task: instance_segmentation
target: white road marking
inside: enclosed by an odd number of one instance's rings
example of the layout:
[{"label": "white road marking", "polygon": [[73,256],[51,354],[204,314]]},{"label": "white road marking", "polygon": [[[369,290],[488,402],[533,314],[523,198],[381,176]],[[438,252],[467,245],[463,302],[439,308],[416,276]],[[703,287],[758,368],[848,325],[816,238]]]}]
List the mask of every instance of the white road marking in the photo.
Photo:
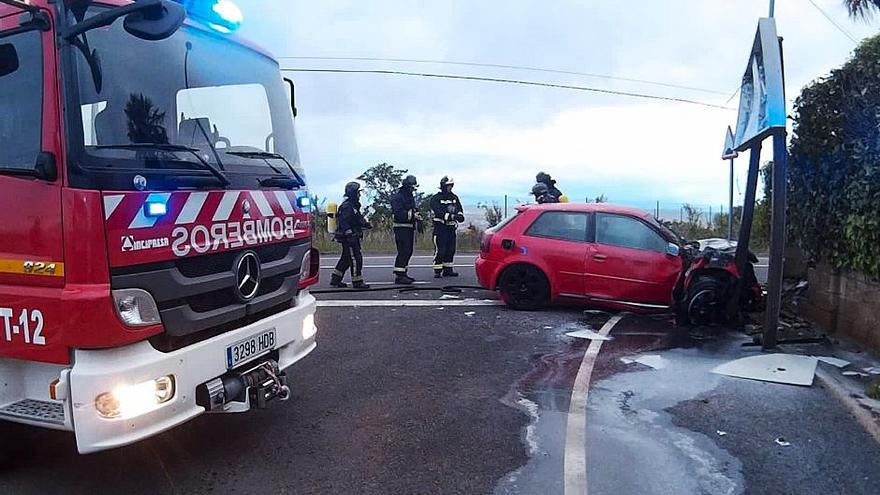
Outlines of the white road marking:
[{"label": "white road marking", "polygon": [[[362,268],[366,269],[369,268],[394,268],[394,265],[364,265]],[[409,268],[433,268],[433,265],[409,265]],[[336,267],[329,265],[327,266],[321,266],[321,269],[333,269]]]},{"label": "white road marking", "polygon": [[[370,285],[400,285],[401,289],[402,288],[408,287],[406,285],[400,284],[395,284],[395,282],[383,281],[376,282],[374,281],[368,281],[367,283]],[[414,284],[412,285],[425,285],[429,283],[425,281],[416,281],[412,283]]]},{"label": "white road marking", "polygon": [[317,300],[317,307],[449,307],[456,306],[460,307],[479,306],[503,306],[505,302],[498,300],[485,300],[466,299],[464,300]]},{"label": "white road marking", "polygon": [[[569,495],[587,495],[586,458],[586,408],[592,372],[600,349],[604,340],[592,340],[585,353],[575,380],[571,396],[569,412],[567,420],[564,456],[564,494]],[[607,336],[624,315],[616,315],[609,319],[598,332],[601,336]]]}]

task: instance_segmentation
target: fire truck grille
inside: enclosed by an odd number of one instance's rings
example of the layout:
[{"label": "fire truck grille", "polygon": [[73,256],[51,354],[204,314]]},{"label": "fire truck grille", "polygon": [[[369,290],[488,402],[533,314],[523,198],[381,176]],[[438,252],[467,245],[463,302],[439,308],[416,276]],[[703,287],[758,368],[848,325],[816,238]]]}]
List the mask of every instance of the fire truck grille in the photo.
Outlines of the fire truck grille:
[{"label": "fire truck grille", "polygon": [[152,340],[154,347],[163,351],[170,351],[248,324],[270,315],[290,308],[297,294],[302,260],[310,245],[308,240],[275,244],[252,249],[260,259],[261,276],[257,293],[249,302],[242,302],[235,290],[235,261],[242,250],[206,255],[167,262],[114,269],[111,274],[112,289],[139,288],[151,292],[159,307],[165,333]]}]

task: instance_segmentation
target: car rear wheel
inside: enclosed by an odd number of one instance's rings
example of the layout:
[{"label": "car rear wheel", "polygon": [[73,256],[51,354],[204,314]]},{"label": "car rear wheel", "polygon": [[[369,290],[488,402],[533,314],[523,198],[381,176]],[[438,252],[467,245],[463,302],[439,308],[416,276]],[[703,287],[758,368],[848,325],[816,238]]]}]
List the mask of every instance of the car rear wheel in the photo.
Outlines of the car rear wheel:
[{"label": "car rear wheel", "polygon": [[506,269],[502,275],[499,286],[502,299],[512,308],[520,310],[534,310],[542,308],[550,301],[550,284],[543,272],[534,266],[526,265],[515,265]]}]

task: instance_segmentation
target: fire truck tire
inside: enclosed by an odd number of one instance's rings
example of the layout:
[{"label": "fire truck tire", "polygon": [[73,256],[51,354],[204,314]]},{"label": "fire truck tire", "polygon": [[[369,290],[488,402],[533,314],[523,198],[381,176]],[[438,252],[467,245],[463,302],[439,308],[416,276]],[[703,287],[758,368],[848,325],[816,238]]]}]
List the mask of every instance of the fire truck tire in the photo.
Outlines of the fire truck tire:
[{"label": "fire truck tire", "polygon": [[504,270],[500,278],[499,288],[502,298],[508,306],[517,310],[532,311],[540,309],[547,305],[550,300],[550,284],[545,274],[538,268],[530,265],[520,264],[511,266]]}]

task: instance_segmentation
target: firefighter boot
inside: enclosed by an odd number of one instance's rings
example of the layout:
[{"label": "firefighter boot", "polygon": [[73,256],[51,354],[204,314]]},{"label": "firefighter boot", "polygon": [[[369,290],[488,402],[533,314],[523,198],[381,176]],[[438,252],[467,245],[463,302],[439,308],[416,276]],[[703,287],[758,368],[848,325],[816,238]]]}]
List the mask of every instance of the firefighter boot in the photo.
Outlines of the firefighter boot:
[{"label": "firefighter boot", "polygon": [[457,277],[460,275],[456,272],[455,272],[453,268],[449,267],[445,267],[442,271],[442,276],[445,277]]},{"label": "firefighter boot", "polygon": [[332,273],[331,278],[329,285],[333,287],[341,288],[345,288],[349,286],[348,285],[342,281],[342,276],[337,275]]},{"label": "firefighter boot", "polygon": [[409,277],[404,273],[398,273],[395,275],[395,279],[394,283],[400,285],[409,285],[413,284],[414,280],[413,278]]},{"label": "firefighter boot", "polygon": [[362,280],[357,280],[359,281],[355,281],[352,283],[352,287],[356,289],[368,289],[371,287]]},{"label": "firefighter boot", "polygon": [[440,278],[443,276],[442,271],[443,270],[435,270],[434,278]]}]

